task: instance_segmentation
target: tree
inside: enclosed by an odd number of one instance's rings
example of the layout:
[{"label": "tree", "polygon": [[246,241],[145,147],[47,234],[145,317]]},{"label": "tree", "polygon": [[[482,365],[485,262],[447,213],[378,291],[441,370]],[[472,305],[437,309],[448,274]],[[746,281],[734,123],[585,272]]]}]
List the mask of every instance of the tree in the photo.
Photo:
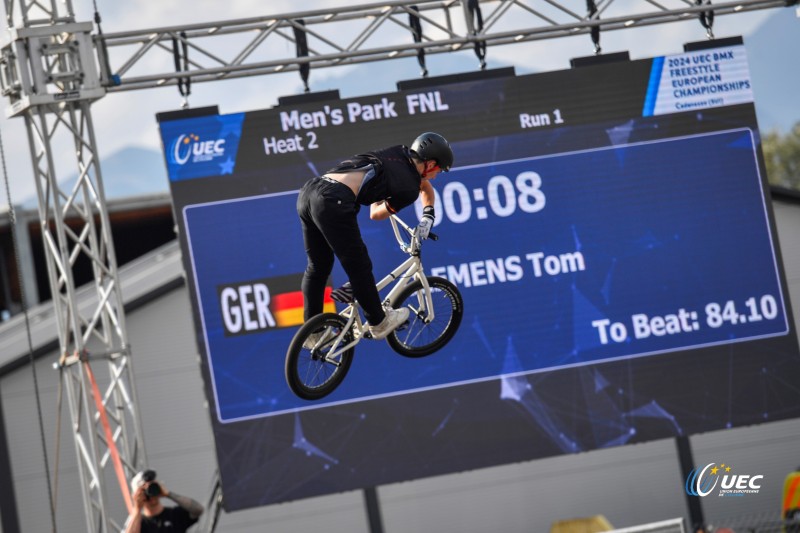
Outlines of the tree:
[{"label": "tree", "polygon": [[800,121],[793,126],[789,133],[782,135],[776,131],[772,131],[763,136],[762,148],[766,165],[768,180],[771,185],[787,188],[800,191]]}]

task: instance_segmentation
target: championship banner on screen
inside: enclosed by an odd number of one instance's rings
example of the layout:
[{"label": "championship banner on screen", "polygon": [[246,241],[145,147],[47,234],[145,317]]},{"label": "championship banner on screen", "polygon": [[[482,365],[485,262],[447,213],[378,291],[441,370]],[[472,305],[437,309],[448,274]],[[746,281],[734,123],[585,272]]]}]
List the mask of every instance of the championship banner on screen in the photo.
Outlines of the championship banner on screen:
[{"label": "championship banner on screen", "polygon": [[[517,461],[800,416],[800,393],[780,377],[800,370],[800,359],[767,189],[744,47],[734,45],[644,60],[604,64],[536,75],[432,80],[426,88],[340,100],[316,101],[230,115],[171,116],[160,123],[226,500],[231,510]],[[348,377],[333,393],[318,401],[300,400],[287,386],[284,373],[286,351],[303,318],[301,282],[307,261],[296,206],[298,190],[308,180],[354,154],[397,144],[409,144],[423,131],[438,131],[452,143],[455,167],[434,180],[437,241],[425,242],[422,259],[427,275],[448,278],[463,294],[464,315],[459,331],[445,348],[425,358],[402,358],[384,342],[359,342]],[[404,260],[388,222],[371,221],[365,205],[358,220],[378,280]],[[325,312],[339,311],[329,292],[348,280],[337,261],[325,294]],[[744,391],[761,386],[773,392],[756,407]],[[422,213],[418,204],[399,213],[406,223],[416,225]]]},{"label": "championship banner on screen", "polygon": [[749,103],[753,103],[753,96],[744,44],[657,58],[653,62],[647,96],[645,102],[643,116],[649,116]]}]

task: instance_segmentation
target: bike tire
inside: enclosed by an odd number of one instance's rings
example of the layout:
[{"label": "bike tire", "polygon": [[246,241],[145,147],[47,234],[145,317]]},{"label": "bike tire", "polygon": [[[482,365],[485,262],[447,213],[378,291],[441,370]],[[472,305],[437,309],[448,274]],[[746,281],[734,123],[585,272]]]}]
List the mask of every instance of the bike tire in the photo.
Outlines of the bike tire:
[{"label": "bike tire", "polygon": [[[291,342],[286,356],[285,367],[285,375],[287,384],[294,394],[303,399],[312,400],[321,399],[334,391],[344,379],[351,365],[354,352],[354,346],[342,353],[339,365],[328,362],[324,357],[330,348],[330,344],[341,332],[347,323],[346,319],[336,313],[324,313],[315,316],[308,320],[298,331]],[[331,330],[333,334],[329,341],[312,351],[302,347],[310,334],[322,329]],[[347,332],[344,342],[352,342],[352,332]]]},{"label": "bike tire", "polygon": [[417,310],[419,306],[418,299],[423,290],[422,284],[418,279],[407,286],[392,303],[393,308],[408,307],[410,312],[408,323],[394,331],[387,337],[387,341],[394,351],[406,357],[415,358],[429,355],[441,349],[452,339],[459,327],[463,316],[463,299],[457,287],[447,279],[439,277],[427,277],[428,283],[431,289],[435,313],[434,322],[425,323],[425,312]]}]

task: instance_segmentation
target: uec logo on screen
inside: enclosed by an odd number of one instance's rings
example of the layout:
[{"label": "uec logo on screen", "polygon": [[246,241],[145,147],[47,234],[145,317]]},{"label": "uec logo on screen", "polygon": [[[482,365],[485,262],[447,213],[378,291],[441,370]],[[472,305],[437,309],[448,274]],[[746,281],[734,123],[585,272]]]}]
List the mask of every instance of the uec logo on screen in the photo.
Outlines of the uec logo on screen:
[{"label": "uec logo on screen", "polygon": [[179,135],[173,142],[169,154],[171,161],[178,165],[183,165],[191,159],[192,162],[203,162],[208,161],[225,154],[225,139],[220,139],[201,141],[199,135],[192,133]]},{"label": "uec logo on screen", "polygon": [[719,496],[740,496],[758,493],[761,486],[758,480],[763,480],[764,475],[753,475],[731,474],[732,467],[723,463],[718,466],[714,463],[710,463],[701,469],[697,468],[690,471],[685,483],[685,492],[692,496],[705,497],[712,493],[719,483]]}]

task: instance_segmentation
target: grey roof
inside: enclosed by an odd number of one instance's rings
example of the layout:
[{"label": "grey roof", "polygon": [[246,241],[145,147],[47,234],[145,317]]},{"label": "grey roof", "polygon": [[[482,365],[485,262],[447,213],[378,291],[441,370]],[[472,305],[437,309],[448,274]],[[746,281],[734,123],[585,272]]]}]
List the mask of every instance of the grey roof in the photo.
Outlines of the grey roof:
[{"label": "grey roof", "polygon": [[[185,279],[181,259],[180,249],[177,240],[169,243],[119,268],[119,277],[126,310],[161,293],[184,283]],[[0,325],[0,375],[4,374],[27,361],[32,348],[34,355],[39,355],[58,347],[58,333],[53,303],[47,301],[28,310],[31,338],[29,344],[26,323],[25,314],[20,313]],[[96,295],[93,284],[88,284],[78,289],[77,294],[79,305],[91,305]]]},{"label": "grey roof", "polygon": [[[154,193],[107,200],[106,205],[107,212],[112,215],[118,213],[171,205],[171,194],[167,192]],[[15,205],[15,215],[18,220],[33,220],[38,218],[38,208],[22,205]],[[4,228],[10,225],[10,220],[8,213],[10,209],[8,204],[0,205],[0,228]]]}]

